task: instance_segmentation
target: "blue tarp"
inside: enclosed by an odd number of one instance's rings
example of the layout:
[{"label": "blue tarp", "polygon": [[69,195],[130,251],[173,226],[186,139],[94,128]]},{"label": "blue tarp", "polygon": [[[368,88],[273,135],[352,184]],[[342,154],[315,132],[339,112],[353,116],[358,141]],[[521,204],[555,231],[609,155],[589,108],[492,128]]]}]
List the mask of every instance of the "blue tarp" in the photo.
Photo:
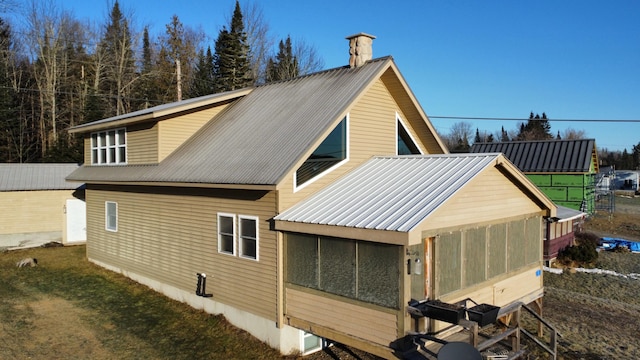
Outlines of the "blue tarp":
[{"label": "blue tarp", "polygon": [[600,241],[600,246],[602,246],[605,250],[609,250],[614,248],[617,246],[622,246],[627,247],[630,251],[635,252],[640,252],[640,242],[636,242],[620,238],[602,237]]}]

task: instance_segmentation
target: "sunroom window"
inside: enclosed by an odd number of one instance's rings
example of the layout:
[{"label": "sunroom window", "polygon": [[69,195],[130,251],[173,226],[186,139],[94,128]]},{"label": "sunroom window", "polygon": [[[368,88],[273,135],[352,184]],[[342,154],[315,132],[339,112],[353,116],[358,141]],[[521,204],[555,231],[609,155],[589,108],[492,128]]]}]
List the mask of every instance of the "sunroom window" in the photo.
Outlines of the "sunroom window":
[{"label": "sunroom window", "polygon": [[314,151],[311,155],[300,167],[295,173],[296,186],[299,187],[304,184],[335,167],[348,158],[348,141],[347,130],[348,132],[347,118],[345,117],[327,137]]},{"label": "sunroom window", "polygon": [[400,246],[338,238],[325,237],[298,233],[287,233],[285,238],[286,266],[286,282],[360,301],[395,309],[399,308],[399,286],[401,257]]},{"label": "sunroom window", "polygon": [[400,119],[398,117],[397,124],[397,155],[416,155],[421,154],[420,150]]},{"label": "sunroom window", "polygon": [[123,128],[119,129],[91,133],[91,163],[95,165],[112,164],[126,164],[126,130]]}]

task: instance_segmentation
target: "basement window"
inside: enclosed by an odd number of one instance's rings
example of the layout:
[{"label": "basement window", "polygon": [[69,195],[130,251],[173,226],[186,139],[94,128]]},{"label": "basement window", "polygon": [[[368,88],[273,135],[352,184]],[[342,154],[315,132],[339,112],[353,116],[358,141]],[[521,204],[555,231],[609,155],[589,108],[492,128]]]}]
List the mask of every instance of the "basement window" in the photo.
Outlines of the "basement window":
[{"label": "basement window", "polygon": [[324,342],[322,338],[315,335],[307,332],[303,332],[302,335],[301,343],[302,355],[304,356],[322,350]]}]

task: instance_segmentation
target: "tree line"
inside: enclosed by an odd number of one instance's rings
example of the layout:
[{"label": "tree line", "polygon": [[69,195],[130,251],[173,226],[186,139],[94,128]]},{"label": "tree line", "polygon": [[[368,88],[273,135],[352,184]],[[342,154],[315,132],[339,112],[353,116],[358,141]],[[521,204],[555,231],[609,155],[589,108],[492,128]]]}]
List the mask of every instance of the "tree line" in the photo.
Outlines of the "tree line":
[{"label": "tree line", "polygon": [[134,30],[132,17],[125,14],[118,0],[114,2],[104,23],[95,25],[76,18],[68,11],[58,9],[51,0],[31,0],[24,16],[25,27],[15,29],[6,18],[0,18],[0,162],[82,162],[82,139],[67,133],[69,127],[167,103],[246,87],[270,81],[277,81],[320,70],[325,65],[314,49],[303,41],[292,42],[290,36],[276,43],[258,5],[250,4],[243,9],[237,0],[229,23],[221,27],[213,44],[206,44],[207,35],[203,31],[183,24],[175,14],[165,26],[164,33],[151,35],[148,26]]},{"label": "tree line", "polygon": [[[554,136],[551,130],[551,125],[545,112],[541,114],[531,112],[527,121],[519,123],[515,129],[505,130],[504,126],[496,133],[492,133],[475,128],[475,135],[471,124],[467,122],[460,122],[454,123],[447,134],[443,134],[442,138],[451,153],[465,153],[470,151],[472,145],[476,143],[484,143],[518,141],[548,140],[557,139],[574,140],[586,138],[586,131],[577,129],[569,128],[562,132],[558,131]],[[613,166],[617,169],[640,170],[640,142],[629,150],[617,151],[611,151],[606,148],[598,148],[598,156],[601,166]]]}]

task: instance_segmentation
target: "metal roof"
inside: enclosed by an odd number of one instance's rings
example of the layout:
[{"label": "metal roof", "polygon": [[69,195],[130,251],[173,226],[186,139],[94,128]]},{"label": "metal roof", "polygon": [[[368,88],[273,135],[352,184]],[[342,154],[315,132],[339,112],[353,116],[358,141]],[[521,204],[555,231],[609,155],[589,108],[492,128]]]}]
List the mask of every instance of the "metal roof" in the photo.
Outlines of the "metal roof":
[{"label": "metal roof", "polygon": [[471,148],[470,153],[476,153],[499,152],[504,153],[507,158],[523,172],[527,173],[534,172],[569,172],[588,173],[591,168],[591,162],[596,148],[594,139],[583,139],[579,140],[557,140],[523,141],[488,143],[475,143]]},{"label": "metal roof", "polygon": [[493,166],[502,154],[459,154],[412,156],[375,157],[311,197],[297,204],[275,217],[275,220],[313,224],[342,226],[355,228],[409,232],[424,220],[471,180],[489,166]]},{"label": "metal roof", "polygon": [[0,164],[0,191],[22,191],[45,190],[72,190],[78,188],[82,183],[65,181],[65,177],[78,168],[78,164],[54,163],[47,163],[11,164]]},{"label": "metal roof", "polygon": [[178,112],[187,108],[192,109],[239,97],[250,91],[251,87],[238,90],[215,94],[198,97],[170,103],[160,105],[153,107],[132,112],[75,126],[69,129],[71,133],[86,131],[91,131],[98,128],[115,126],[114,124],[122,125],[123,124],[135,123],[137,121],[147,121],[155,117]]},{"label": "metal roof", "polygon": [[277,184],[295,164],[304,153],[327,131],[346,114],[348,108],[370,83],[382,74],[393,62],[392,57],[384,57],[355,68],[341,67],[289,80],[259,86],[233,104],[206,125],[159,164],[150,166],[83,166],[67,179],[84,181],[155,182],[267,185]]},{"label": "metal roof", "polygon": [[567,221],[576,219],[588,215],[584,212],[576,210],[566,207],[558,205],[557,206],[557,213],[554,219],[555,220],[559,222],[565,222]]}]

